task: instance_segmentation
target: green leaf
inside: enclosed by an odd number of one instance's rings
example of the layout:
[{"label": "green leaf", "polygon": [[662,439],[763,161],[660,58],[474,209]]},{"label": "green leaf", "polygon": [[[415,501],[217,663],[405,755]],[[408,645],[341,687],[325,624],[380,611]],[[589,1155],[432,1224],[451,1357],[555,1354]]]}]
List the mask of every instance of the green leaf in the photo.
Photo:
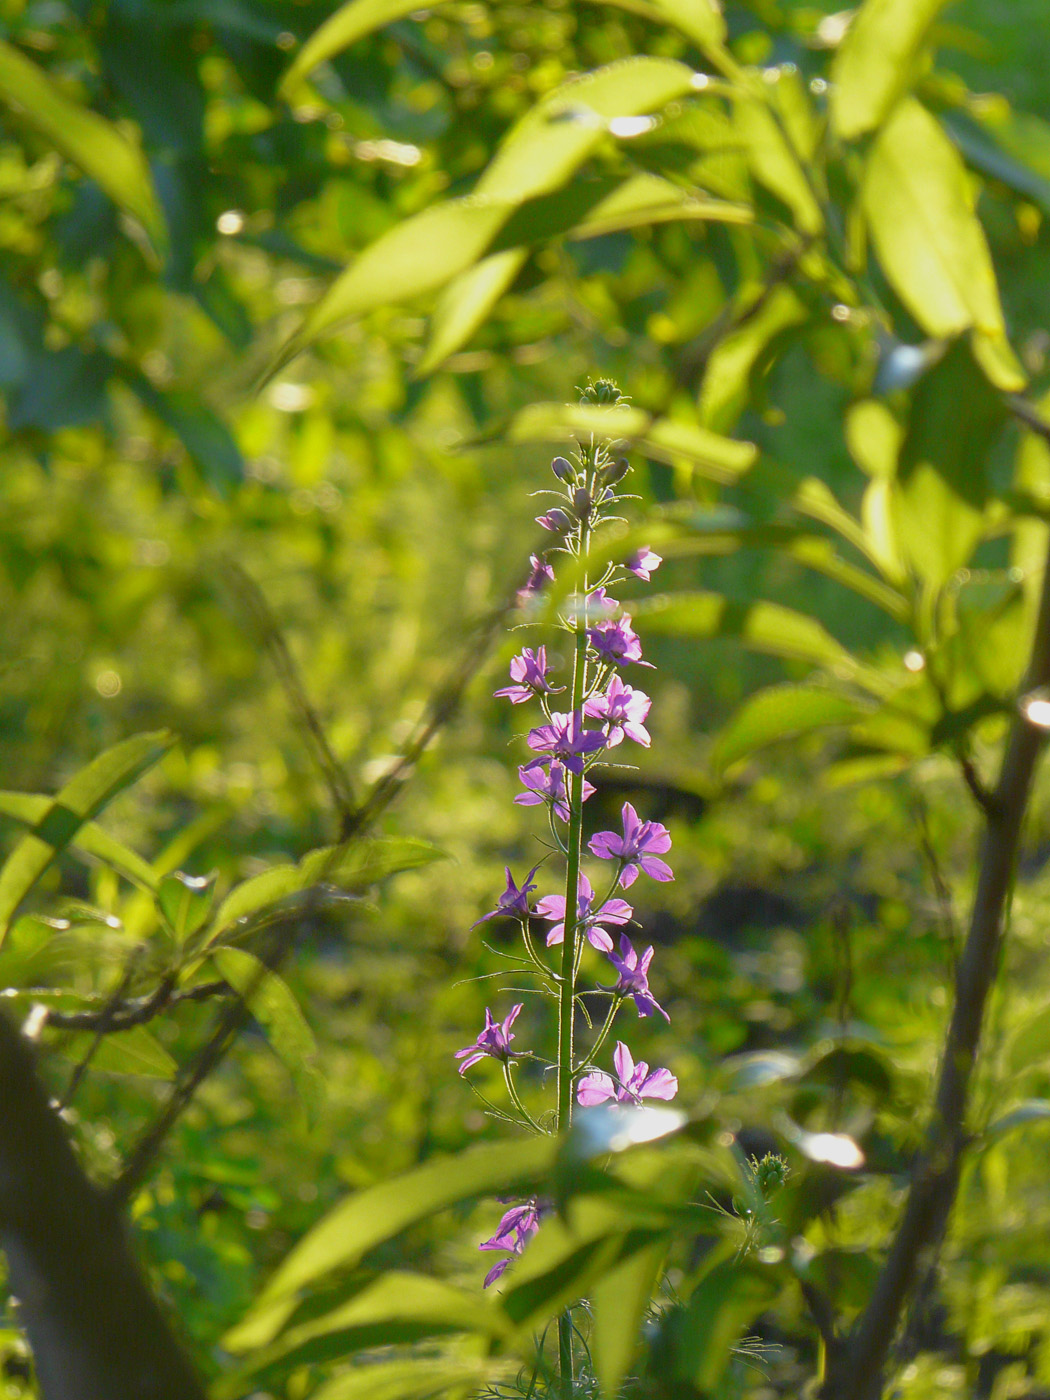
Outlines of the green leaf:
[{"label": "green leaf", "polygon": [[163,877],[157,889],[157,902],[162,913],[180,946],[204,925],[208,918],[214,901],[216,872],[206,877],[195,877],[179,871]]},{"label": "green leaf", "polygon": [[[169,1081],[177,1074],[177,1064],[168,1052],[143,1025],[104,1035],[91,1060],[91,1067],[95,1070],[122,1075],[149,1077]],[[91,1048],[94,1038],[91,1033],[78,1033],[64,1039],[58,1048],[65,1058],[80,1061]]]},{"label": "green leaf", "polygon": [[650,632],[698,637],[733,636],[754,649],[783,657],[835,668],[838,675],[853,676],[861,664],[814,619],[777,604],[767,602],[739,603],[713,593],[694,592],[659,596],[632,604],[632,614]]},{"label": "green leaf", "polygon": [[642,1324],[648,1311],[667,1251],[667,1241],[659,1240],[644,1247],[601,1275],[591,1289],[593,1328],[591,1339],[591,1353],[602,1393],[607,1397],[617,1396],[637,1354]]},{"label": "green leaf", "polygon": [[691,39],[710,57],[721,57],[726,34],[725,21],[715,0],[654,0],[640,4],[635,0],[597,0],[597,3],[610,4],[633,13],[641,14],[654,21],[671,25]]},{"label": "green leaf", "polygon": [[992,1123],[983,1134],[985,1140],[994,1139],[1018,1127],[1026,1126],[1033,1123],[1050,1121],[1050,1101],[1039,1099],[1032,1099],[1024,1101]]},{"label": "green leaf", "polygon": [[948,339],[974,327],[993,338],[1005,339],[1005,330],[993,265],[984,232],[973,209],[973,199],[963,161],[935,119],[916,100],[903,100],[876,138],[867,161],[861,195],[863,209],[882,268],[904,305],[929,334]]},{"label": "green leaf", "polygon": [[220,417],[194,394],[159,391],[141,374],[124,367],[122,376],[146,406],[179,437],[198,470],[204,483],[222,499],[229,499],[244,479],[244,461],[239,447],[230,430]]},{"label": "green leaf", "polygon": [[708,361],[701,389],[700,402],[701,416],[705,426],[721,431],[730,430],[748,404],[753,376],[769,361],[773,344],[792,328],[808,321],[808,311],[790,287],[780,286],[767,295],[763,303],[738,330],[719,341]]},{"label": "green leaf", "polygon": [[784,739],[795,738],[822,728],[849,723],[867,710],[859,702],[838,692],[820,686],[783,684],[760,691],[748,698],[719,733],[711,750],[710,761],[715,771],[721,773],[733,764],[761,749]]},{"label": "green leaf", "polygon": [[932,23],[947,0],[866,0],[855,16],[832,64],[829,103],[833,129],[840,138],[851,140],[878,127],[915,79],[921,47]]},{"label": "green leaf", "polygon": [[613,119],[654,112],[697,89],[699,77],[687,65],[671,59],[638,56],[625,59],[568,79],[543,97],[509,132],[477,184],[476,194],[519,203],[556,190],[569,179],[592,151],[604,140]]},{"label": "green leaf", "polygon": [[778,122],[765,102],[755,97],[735,93],[734,128],[737,138],[744,148],[753,177],[789,209],[797,227],[802,233],[816,235],[822,231],[824,223],[823,214],[805,169],[785,133],[785,126]]},{"label": "green leaf", "polygon": [[315,1112],[324,1098],[325,1086],[318,1065],[319,1052],[316,1040],[295,997],[284,980],[252,954],[240,948],[217,948],[208,955],[223,978],[245,998],[253,1017],[262,1026],[275,1053],[285,1065],[309,1111]]},{"label": "green leaf", "polygon": [[711,1391],[718,1383],[745,1329],[774,1299],[779,1291],[777,1283],[769,1270],[753,1262],[722,1258],[707,1272],[693,1292],[683,1312],[676,1317],[674,1370],[677,1379],[690,1382],[703,1392]]},{"label": "green leaf", "polygon": [[496,1363],[475,1359],[430,1357],[422,1358],[383,1360],[349,1369],[311,1392],[311,1400],[426,1400],[432,1396],[470,1392],[476,1394],[482,1391],[488,1374]]},{"label": "green leaf", "polygon": [[356,1265],[368,1250],[400,1233],[410,1225],[458,1202],[484,1195],[525,1190],[540,1180],[553,1163],[556,1146],[555,1138],[541,1137],[508,1143],[483,1143],[454,1156],[435,1157],[411,1172],[362,1191],[336,1206],[293,1250],[274,1275],[247,1316],[224,1340],[225,1347],[238,1353],[270,1342],[296,1304],[295,1292],[337,1269]]},{"label": "green leaf", "polygon": [[391,1270],[334,1309],[286,1330],[273,1345],[252,1358],[244,1373],[258,1372],[278,1359],[296,1365],[341,1357],[359,1349],[405,1342],[454,1332],[473,1333],[497,1339],[508,1331],[501,1311],[486,1298],[428,1276]]},{"label": "green leaf", "polygon": [[[106,864],[130,881],[149,892],[156,888],[156,878],[150,865],[136,852],[119,841],[93,822],[87,822],[79,829],[68,845],[72,851],[90,856]],[[52,799],[44,795],[4,791],[0,791],[0,814],[31,828],[37,826],[45,817],[52,804]]]},{"label": "green leaf", "polygon": [[735,481],[754,464],[758,454],[755,445],[723,437],[708,430],[668,419],[653,419],[640,409],[609,409],[596,406],[541,403],[528,406],[515,415],[506,433],[510,441],[565,441],[593,435],[632,444],[657,460],[673,462],[684,459],[699,476],[725,483]]},{"label": "green leaf", "polygon": [[45,72],[5,41],[0,41],[0,98],[78,168],[96,182],[112,200],[142,225],[159,255],[165,249],[167,236],[163,216],[154,190],[147,161],[140,148],[104,118],[66,96]]},{"label": "green leaf", "polygon": [[349,0],[327,19],[302,47],[282,81],[280,91],[287,97],[316,67],[375,30],[405,17],[419,7],[410,0]]},{"label": "green leaf", "polygon": [[487,318],[492,309],[513,282],[528,256],[528,248],[511,247],[501,252],[491,254],[455,278],[443,291],[436,305],[430,321],[430,335],[426,350],[416,372],[421,377],[431,373],[465,345]]},{"label": "green leaf", "polygon": [[303,876],[299,867],[291,864],[281,864],[248,879],[235,886],[222,902],[215,916],[213,927],[213,938],[238,921],[276,904],[303,889]]},{"label": "green leaf", "polygon": [[117,744],[92,760],[59,791],[33,829],[19,841],[0,871],[0,943],[6,934],[18,907],[50,864],[88,822],[116,795],[134,782],[168,752],[176,738],[165,730],[136,736]]},{"label": "green leaf", "polygon": [[900,452],[896,499],[898,536],[904,554],[917,575],[936,588],[967,562],[985,530],[985,510],[989,499],[988,460],[991,447],[1007,417],[1002,400],[978,370],[965,341],[958,341],[937,365],[915,386],[909,424]]},{"label": "green leaf", "polygon": [[305,855],[299,865],[305,886],[322,880],[345,891],[359,891],[399,873],[421,868],[448,857],[440,848],[427,841],[405,837],[379,837],[366,840],[355,840],[344,847],[320,848]]}]

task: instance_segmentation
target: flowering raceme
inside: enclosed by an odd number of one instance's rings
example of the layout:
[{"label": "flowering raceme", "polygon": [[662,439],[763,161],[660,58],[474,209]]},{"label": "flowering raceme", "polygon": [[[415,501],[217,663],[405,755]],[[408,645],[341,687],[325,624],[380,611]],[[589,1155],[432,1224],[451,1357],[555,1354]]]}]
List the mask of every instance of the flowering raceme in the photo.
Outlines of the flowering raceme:
[{"label": "flowering raceme", "polygon": [[[584,843],[584,805],[597,789],[587,776],[600,767],[609,751],[630,743],[649,749],[651,697],[625,682],[618,669],[628,664],[649,667],[630,617],[606,589],[624,578],[649,579],[662,560],[646,545],[619,564],[605,565],[597,578],[587,576],[591,536],[621,499],[615,490],[630,469],[624,458],[613,458],[607,445],[588,440],[571,458],[558,456],[551,462],[560,500],[536,519],[555,539],[544,553],[531,556],[529,578],[517,594],[523,626],[536,622],[542,607],[541,594],[555,580],[550,554],[562,555],[572,567],[577,588],[556,623],[571,642],[571,673],[556,685],[557,655],[544,645],[523,648],[509,662],[509,682],[494,692],[515,707],[533,702],[543,713],[524,736],[532,757],[517,768],[522,787],[514,803],[546,809],[551,853],[564,861],[563,890],[536,897],[539,860],[518,885],[509,867],[495,905],[476,922],[508,917],[520,925],[523,955],[511,956],[517,978],[531,973],[558,1008],[557,1107],[538,1122],[520,1094],[514,1075],[523,1062],[540,1057],[510,1048],[521,1001],[499,1022],[489,1007],[475,1043],[455,1052],[461,1074],[486,1061],[499,1066],[511,1105],[505,1116],[533,1132],[565,1129],[576,1104],[586,1107],[610,1100],[626,1105],[674,1097],[678,1086],[672,1071],[637,1062],[623,1040],[615,1044],[612,1076],[595,1065],[622,1007],[632,1002],[639,1017],[669,1017],[648,985],[654,948],[638,953],[626,932],[635,910],[618,895],[643,873],[660,882],[674,878],[662,857],[671,847],[670,833],[660,823],[642,820],[629,802],[621,810],[622,832],[599,831]],[[533,1197],[511,1205],[481,1249],[505,1253],[484,1278],[486,1288],[497,1281],[537,1230],[548,1204]],[[576,1011],[581,996],[605,997],[609,1009],[586,1054],[575,1053]],[[615,980],[581,991],[578,980],[586,948],[607,961]],[[620,395],[601,381],[584,392],[584,403],[616,403]],[[572,1357],[571,1328],[564,1316],[558,1325],[562,1366]],[[550,925],[543,939],[533,939],[536,921]],[[581,868],[587,854],[604,864],[590,871]],[[556,694],[565,694],[564,710],[550,707]]]}]

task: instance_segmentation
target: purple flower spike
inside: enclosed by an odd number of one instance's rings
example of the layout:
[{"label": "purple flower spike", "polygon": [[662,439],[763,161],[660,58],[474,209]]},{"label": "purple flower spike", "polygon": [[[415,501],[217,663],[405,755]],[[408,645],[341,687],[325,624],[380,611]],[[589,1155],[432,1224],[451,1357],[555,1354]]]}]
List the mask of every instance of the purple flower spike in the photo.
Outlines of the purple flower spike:
[{"label": "purple flower spike", "polygon": [[619,675],[613,675],[605,693],[593,696],[584,704],[584,714],[590,717],[601,719],[606,722],[607,747],[613,747],[619,744],[625,736],[646,747],[650,746],[651,738],[644,726],[652,702],[645,693],[624,684]]},{"label": "purple flower spike", "polygon": [[541,1218],[551,1210],[549,1203],[532,1196],[526,1201],[513,1207],[503,1215],[494,1235],[479,1246],[480,1250],[507,1250],[509,1257],[499,1261],[490,1269],[485,1278],[484,1287],[488,1287],[500,1278],[514,1258],[522,1253],[527,1242],[538,1230]]},{"label": "purple flower spike", "polygon": [[[610,954],[613,947],[612,937],[602,923],[622,925],[628,922],[634,911],[625,901],[617,899],[609,900],[597,910],[593,910],[594,892],[586,876],[579,876],[577,908],[577,924],[594,948]],[[546,943],[548,947],[563,943],[565,930],[565,897],[551,894],[538,900],[535,911],[537,917],[549,920],[558,920],[547,936]]]},{"label": "purple flower spike", "polygon": [[559,759],[567,769],[578,774],[583,773],[585,756],[604,748],[607,742],[605,735],[599,731],[584,730],[581,711],[576,711],[571,714],[551,713],[549,724],[538,727],[529,732],[527,743],[533,751]]},{"label": "purple flower spike", "polygon": [[526,877],[520,890],[516,885],[509,867],[505,867],[506,889],[499,898],[496,908],[477,920],[472,927],[490,919],[504,916],[521,919],[531,917],[531,912],[528,906],[528,895],[537,888],[533,878],[541,862],[532,868]]},{"label": "purple flower spike", "polygon": [[617,620],[602,621],[589,628],[588,635],[591,645],[602,661],[614,665],[632,663],[652,668],[652,663],[642,660],[641,643],[631,624],[631,619],[627,614]]},{"label": "purple flower spike", "polygon": [[554,569],[541,557],[531,553],[530,558],[531,572],[526,582],[516,595],[519,603],[526,603],[542,591],[543,587],[548,583],[554,581]]},{"label": "purple flower spike", "polygon": [[485,1013],[486,1020],[485,1027],[479,1034],[474,1045],[455,1052],[455,1058],[464,1061],[458,1068],[461,1075],[474,1064],[487,1057],[492,1057],[505,1064],[519,1053],[509,1050],[510,1042],[515,1038],[510,1028],[523,1008],[523,1004],[517,1003],[502,1023],[494,1021],[488,1007]]},{"label": "purple flower spike", "polygon": [[670,866],[655,854],[669,851],[672,841],[666,827],[654,821],[640,822],[636,811],[630,803],[625,803],[622,809],[623,837],[609,831],[597,833],[589,842],[589,850],[596,856],[603,859],[617,859],[623,863],[620,878],[621,885],[626,889],[635,881],[640,869],[657,881],[673,880],[674,876]]},{"label": "purple flower spike", "polygon": [[611,951],[608,956],[618,974],[618,980],[613,990],[618,995],[631,997],[634,1001],[640,1018],[657,1012],[669,1022],[669,1016],[651,994],[647,978],[647,971],[655,951],[651,945],[639,958],[626,934],[620,934],[620,954]]},{"label": "purple flower spike", "polygon": [[625,561],[624,567],[635,576],[645,581],[649,581],[652,573],[656,570],[663,561],[662,557],[652,551],[649,546],[645,545],[640,548]]},{"label": "purple flower spike", "polygon": [[678,1080],[665,1068],[659,1068],[650,1073],[648,1064],[643,1061],[635,1064],[629,1048],[622,1042],[618,1042],[613,1058],[618,1083],[602,1072],[594,1072],[583,1077],[578,1084],[576,1101],[583,1106],[592,1106],[613,1098],[616,1102],[640,1104],[643,1098],[673,1099],[678,1092]]},{"label": "purple flower spike", "polygon": [[[549,802],[558,818],[567,822],[570,816],[564,766],[556,761],[550,762],[549,773],[546,766],[547,760],[537,759],[518,768],[519,778],[528,791],[518,794],[513,800],[520,805],[537,805]],[[582,800],[586,801],[597,789],[584,777],[582,787]]]},{"label": "purple flower spike", "polygon": [[515,656],[510,663],[510,676],[514,684],[494,691],[494,697],[507,697],[515,704],[523,703],[542,693],[554,693],[554,688],[546,681],[547,667],[545,646],[540,645],[534,653],[531,648],[524,648],[520,656]]}]

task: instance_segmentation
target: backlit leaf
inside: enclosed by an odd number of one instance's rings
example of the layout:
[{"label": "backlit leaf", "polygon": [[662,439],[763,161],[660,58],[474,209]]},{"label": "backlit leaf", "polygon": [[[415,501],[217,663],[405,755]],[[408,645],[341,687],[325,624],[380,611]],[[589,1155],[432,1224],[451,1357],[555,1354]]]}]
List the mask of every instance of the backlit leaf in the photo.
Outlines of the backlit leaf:
[{"label": "backlit leaf", "polygon": [[862,205],[883,271],[908,310],[930,335],[951,338],[974,326],[995,339],[1006,335],[995,276],[985,235],[973,208],[973,202],[963,161],[935,119],[916,100],[905,99],[878,134],[869,155],[862,186]]},{"label": "backlit leaf", "polygon": [[756,693],[747,699],[716,737],[710,756],[711,765],[720,773],[734,763],[771,744],[831,726],[848,723],[865,711],[858,702],[826,687],[799,685],[779,685]]},{"label": "backlit leaf", "polygon": [[922,43],[946,0],[867,0],[857,12],[833,60],[829,103],[833,127],[839,136],[849,141],[877,127],[914,80]]},{"label": "backlit leaf", "polygon": [[[169,1053],[144,1026],[140,1026],[105,1035],[92,1055],[91,1069],[114,1074],[172,1080],[177,1072],[177,1064]],[[79,1062],[91,1048],[95,1036],[85,1032],[66,1037],[58,1048],[66,1058]]]},{"label": "backlit leaf", "polygon": [[30,831],[17,844],[0,871],[0,943],[20,904],[52,861],[70,842],[87,822],[101,811],[113,797],[130,785],[165,755],[175,742],[175,737],[166,730],[136,736],[121,742],[97,756],[69,781],[49,803],[46,811]]},{"label": "backlit leaf", "polygon": [[[81,826],[69,843],[71,851],[94,857],[144,889],[152,891],[156,884],[156,878],[150,865],[137,853],[93,822],[89,822]],[[52,799],[46,795],[0,791],[0,814],[18,821],[21,825],[32,828],[43,820],[52,804]]]},{"label": "backlit leaf", "polygon": [[638,1351],[642,1323],[649,1309],[667,1250],[667,1241],[659,1240],[649,1244],[602,1274],[592,1287],[590,1295],[593,1319],[591,1351],[595,1369],[603,1395],[610,1397],[618,1395]]},{"label": "backlit leaf", "polygon": [[101,187],[112,200],[140,223],[159,253],[166,243],[165,225],[146,160],[140,148],[108,121],[69,97],[39,67],[11,45],[0,40],[0,97],[26,122],[32,126],[60,152]]}]

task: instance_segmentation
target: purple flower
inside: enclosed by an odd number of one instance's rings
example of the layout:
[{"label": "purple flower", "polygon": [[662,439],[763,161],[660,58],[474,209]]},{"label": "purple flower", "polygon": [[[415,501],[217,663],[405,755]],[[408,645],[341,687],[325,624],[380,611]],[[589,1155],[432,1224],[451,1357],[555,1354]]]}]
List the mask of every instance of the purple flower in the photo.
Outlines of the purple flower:
[{"label": "purple flower", "polygon": [[584,715],[606,721],[607,748],[619,745],[625,735],[645,747],[650,747],[651,738],[644,726],[652,702],[645,693],[624,684],[619,675],[613,674],[605,693],[593,696],[584,703]]},{"label": "purple flower", "polygon": [[554,572],[552,567],[541,557],[531,553],[530,558],[531,573],[523,586],[516,594],[519,603],[525,603],[538,594],[547,583],[554,581]]},{"label": "purple flower", "polygon": [[486,1289],[502,1275],[514,1257],[521,1254],[527,1242],[538,1230],[541,1219],[550,1209],[549,1203],[532,1196],[526,1201],[513,1207],[503,1215],[494,1235],[478,1247],[482,1250],[507,1250],[510,1256],[496,1263],[486,1276],[484,1283]]},{"label": "purple flower", "polygon": [[615,1097],[616,1102],[640,1104],[642,1098],[672,1099],[678,1091],[678,1080],[665,1068],[659,1068],[650,1073],[648,1065],[644,1060],[635,1065],[630,1051],[623,1042],[618,1042],[613,1058],[618,1084],[607,1074],[597,1071],[583,1077],[579,1082],[577,1090],[577,1102],[583,1106],[594,1106]]},{"label": "purple flower", "polygon": [[645,1017],[656,1011],[669,1022],[669,1016],[651,994],[647,978],[647,971],[655,951],[651,945],[639,958],[626,934],[620,934],[620,955],[610,951],[608,956],[618,974],[618,980],[613,990],[617,995],[633,997],[639,1016]]},{"label": "purple flower", "polygon": [[496,917],[528,918],[531,914],[528,904],[528,895],[537,888],[532,879],[541,862],[532,868],[526,877],[520,890],[516,885],[509,867],[505,867],[506,888],[503,894],[499,897],[496,908],[480,918],[472,927],[480,923]]},{"label": "purple flower", "polygon": [[554,507],[545,514],[535,518],[537,523],[550,532],[560,534],[564,534],[573,527],[574,522],[566,511],[558,507]]},{"label": "purple flower", "polygon": [[528,736],[529,747],[535,751],[561,760],[566,768],[577,774],[583,773],[585,755],[598,751],[606,746],[606,736],[599,731],[584,730],[581,711],[576,711],[571,714],[554,712],[550,717],[550,723],[533,729]]},{"label": "purple flower", "polygon": [[602,621],[587,629],[591,645],[602,661],[615,665],[619,665],[630,662],[651,668],[652,664],[642,659],[640,639],[634,631],[629,616],[625,615],[618,620]]},{"label": "purple flower", "polygon": [[[541,803],[550,803],[556,815],[567,822],[570,816],[564,766],[560,762],[551,761],[548,773],[546,766],[547,760],[537,759],[518,768],[519,778],[528,791],[517,795],[513,800],[520,805],[537,805]],[[584,778],[582,786],[582,800],[586,801],[595,791],[595,787]]]},{"label": "purple flower", "polygon": [[510,1050],[509,1043],[515,1038],[510,1028],[523,1008],[523,1004],[519,1003],[513,1006],[509,1014],[502,1023],[494,1021],[488,1007],[485,1013],[486,1022],[484,1028],[479,1034],[474,1045],[455,1052],[454,1058],[464,1061],[458,1068],[461,1075],[469,1068],[486,1057],[492,1057],[505,1064],[518,1053]]},{"label": "purple flower", "polygon": [[[594,947],[603,952],[610,953],[613,947],[612,938],[598,920],[618,926],[627,923],[633,914],[633,908],[620,899],[609,900],[597,910],[592,909],[594,891],[585,875],[579,876],[577,910],[577,927]],[[546,944],[550,946],[563,943],[565,930],[565,897],[551,894],[538,900],[535,911],[536,916],[548,920],[559,920],[547,935]]]},{"label": "purple flower", "polygon": [[[592,618],[606,619],[612,616],[619,606],[618,601],[609,597],[604,587],[599,587],[586,594],[583,600],[585,622],[589,624]],[[577,614],[573,611],[567,614],[566,621],[570,627],[575,627],[577,623]],[[574,606],[579,606],[579,595],[575,595]]]},{"label": "purple flower", "polygon": [[649,546],[645,545],[641,547],[626,560],[624,566],[628,571],[644,581],[649,581],[652,573],[656,570],[663,561],[662,557],[652,551]]},{"label": "purple flower", "polygon": [[597,833],[589,842],[589,850],[596,856],[603,859],[617,859],[624,864],[619,877],[622,887],[627,888],[634,882],[640,869],[658,881],[673,881],[674,875],[670,867],[654,853],[663,853],[670,849],[671,839],[666,827],[654,821],[640,822],[636,811],[630,803],[624,803],[622,810],[623,837],[609,831]]},{"label": "purple flower", "polygon": [[520,656],[515,656],[510,663],[510,677],[515,684],[500,689],[493,693],[495,697],[507,697],[515,704],[523,703],[542,693],[553,693],[554,688],[549,685],[546,678],[547,671],[546,652],[545,647],[541,645],[534,652],[529,648],[524,648]]}]

